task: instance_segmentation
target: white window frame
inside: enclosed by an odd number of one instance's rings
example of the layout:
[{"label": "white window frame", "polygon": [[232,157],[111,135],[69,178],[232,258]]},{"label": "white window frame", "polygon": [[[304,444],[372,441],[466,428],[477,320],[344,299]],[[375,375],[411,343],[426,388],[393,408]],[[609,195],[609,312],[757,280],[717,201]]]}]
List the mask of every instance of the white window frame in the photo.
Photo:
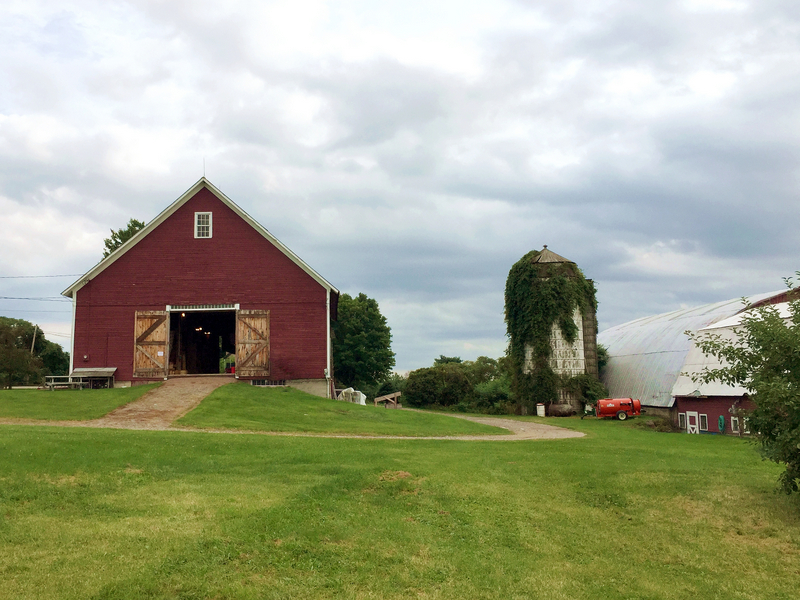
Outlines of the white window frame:
[{"label": "white window frame", "polygon": [[679,427],[682,431],[687,429],[686,418],[686,414],[684,413],[679,413],[678,416],[678,423]]},{"label": "white window frame", "polygon": [[699,430],[702,431],[708,431],[708,415],[706,414],[700,414],[699,417]]},{"label": "white window frame", "polygon": [[[194,239],[208,239],[212,237],[212,212],[194,212]],[[201,227],[206,227],[206,224],[200,224],[200,217],[208,216],[208,235],[200,235],[201,231]]]},{"label": "white window frame", "polygon": [[746,434],[750,434],[749,419],[745,417],[744,419],[743,417],[743,432]]},{"label": "white window frame", "polygon": [[735,416],[731,416],[733,417],[730,417],[731,425],[731,429],[732,433],[736,433],[736,434],[740,433],[739,426],[739,418]]}]

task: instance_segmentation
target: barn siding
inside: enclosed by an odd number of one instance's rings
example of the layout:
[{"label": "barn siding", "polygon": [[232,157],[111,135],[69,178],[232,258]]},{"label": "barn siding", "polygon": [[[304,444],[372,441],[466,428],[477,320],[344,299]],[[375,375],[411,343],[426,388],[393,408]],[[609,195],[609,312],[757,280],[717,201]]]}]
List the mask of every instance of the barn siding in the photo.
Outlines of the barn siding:
[{"label": "barn siding", "polygon": [[725,434],[731,434],[731,414],[728,410],[733,407],[751,411],[755,406],[749,398],[738,396],[716,396],[714,397],[700,398],[676,397],[675,425],[677,424],[678,414],[688,411],[694,411],[708,416],[708,433],[719,433],[718,426],[718,416],[725,416]]},{"label": "barn siding", "polygon": [[[208,190],[204,188],[117,260],[79,290],[75,316],[75,367],[113,366],[118,368],[117,380],[128,380],[132,378],[134,314],[137,310],[164,310],[166,305],[239,304],[241,309],[270,310],[272,379],[324,379],[324,370],[327,366],[327,290]],[[194,212],[213,212],[213,238],[194,239]]]}]

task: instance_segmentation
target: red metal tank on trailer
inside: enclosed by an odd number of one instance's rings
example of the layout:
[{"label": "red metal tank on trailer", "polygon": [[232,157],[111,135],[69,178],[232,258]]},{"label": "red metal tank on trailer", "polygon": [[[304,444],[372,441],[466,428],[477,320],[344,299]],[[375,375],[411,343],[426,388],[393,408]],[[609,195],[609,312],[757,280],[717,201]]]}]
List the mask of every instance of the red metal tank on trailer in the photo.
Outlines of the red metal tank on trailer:
[{"label": "red metal tank on trailer", "polygon": [[615,417],[621,420],[625,420],[630,416],[637,416],[641,414],[641,404],[639,399],[623,398],[617,398],[613,399],[602,399],[597,402],[596,409],[596,414],[598,418],[609,417]]}]

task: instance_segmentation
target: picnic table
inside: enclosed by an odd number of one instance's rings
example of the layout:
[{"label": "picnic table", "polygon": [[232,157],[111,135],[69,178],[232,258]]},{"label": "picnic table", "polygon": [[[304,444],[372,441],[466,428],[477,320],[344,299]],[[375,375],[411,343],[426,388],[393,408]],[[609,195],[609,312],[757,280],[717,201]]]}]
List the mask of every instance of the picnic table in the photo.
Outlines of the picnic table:
[{"label": "picnic table", "polygon": [[48,390],[61,389],[107,388],[114,388],[114,373],[118,370],[114,367],[100,367],[98,368],[76,368],[70,375],[48,376],[45,377],[45,386]]},{"label": "picnic table", "polygon": [[63,376],[45,376],[45,386],[48,390],[61,389],[81,389],[88,384],[83,377],[75,377],[68,375]]}]

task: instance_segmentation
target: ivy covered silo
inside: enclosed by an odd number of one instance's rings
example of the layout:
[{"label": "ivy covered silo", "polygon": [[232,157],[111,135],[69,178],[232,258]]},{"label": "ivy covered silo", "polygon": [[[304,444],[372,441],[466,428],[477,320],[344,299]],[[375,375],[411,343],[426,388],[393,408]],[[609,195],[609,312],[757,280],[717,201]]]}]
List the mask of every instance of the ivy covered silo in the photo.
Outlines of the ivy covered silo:
[{"label": "ivy covered silo", "polygon": [[514,264],[509,273],[505,293],[505,316],[510,343],[509,348],[514,370],[514,389],[518,404],[523,412],[532,413],[538,403],[546,404],[550,415],[564,415],[583,410],[583,403],[605,396],[605,390],[598,380],[596,306],[595,289],[592,280],[587,280],[575,263],[551,251],[546,246],[540,251],[531,251]]}]

